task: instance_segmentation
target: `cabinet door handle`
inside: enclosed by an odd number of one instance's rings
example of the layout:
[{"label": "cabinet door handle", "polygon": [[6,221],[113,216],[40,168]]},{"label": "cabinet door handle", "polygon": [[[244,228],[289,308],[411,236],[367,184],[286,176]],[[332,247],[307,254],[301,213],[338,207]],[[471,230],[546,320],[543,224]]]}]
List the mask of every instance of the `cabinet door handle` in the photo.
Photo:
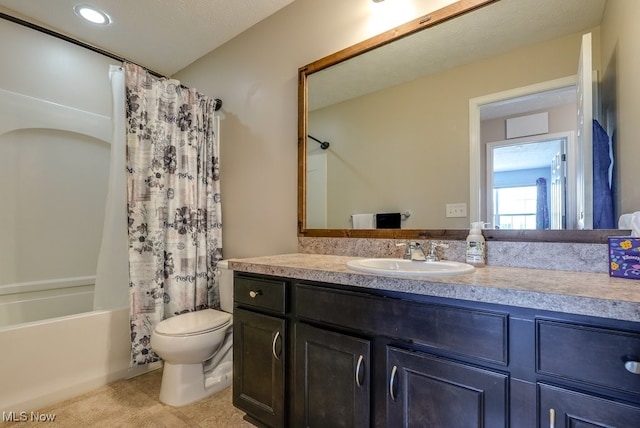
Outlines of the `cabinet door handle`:
[{"label": "cabinet door handle", "polygon": [[640,374],[640,361],[631,360],[627,360],[624,365],[626,370],[634,374]]},{"label": "cabinet door handle", "polygon": [[262,295],[262,291],[260,290],[250,290],[249,292],[249,296],[252,298],[256,298],[257,296]]},{"label": "cabinet door handle", "polygon": [[397,400],[396,392],[397,394],[397,384],[396,380],[397,372],[397,366],[394,365],[391,371],[390,379],[389,384],[389,393],[393,401]]},{"label": "cabinet door handle", "polygon": [[550,419],[549,424],[549,428],[555,428],[555,411],[552,407],[549,412],[549,417]]},{"label": "cabinet door handle", "polygon": [[358,387],[362,387],[362,386],[364,382],[364,359],[363,355],[360,355],[357,362],[355,373],[355,381]]},{"label": "cabinet door handle", "polygon": [[275,359],[278,360],[280,359],[280,355],[277,353],[276,349],[276,345],[278,340],[280,336],[280,332],[278,330],[274,336],[272,343],[272,353]]}]

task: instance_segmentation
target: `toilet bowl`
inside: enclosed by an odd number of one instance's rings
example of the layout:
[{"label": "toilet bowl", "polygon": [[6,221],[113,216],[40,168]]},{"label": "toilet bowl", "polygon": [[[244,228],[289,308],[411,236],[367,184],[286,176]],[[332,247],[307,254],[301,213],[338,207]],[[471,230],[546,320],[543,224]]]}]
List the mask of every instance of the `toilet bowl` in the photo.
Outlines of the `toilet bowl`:
[{"label": "toilet bowl", "polygon": [[219,281],[221,310],[207,309],[178,315],[162,321],[155,328],[151,336],[151,346],[164,363],[159,401],[172,406],[182,406],[202,399],[231,385],[232,379],[232,325],[233,293],[233,275],[225,261],[220,261],[217,267],[220,272]]}]

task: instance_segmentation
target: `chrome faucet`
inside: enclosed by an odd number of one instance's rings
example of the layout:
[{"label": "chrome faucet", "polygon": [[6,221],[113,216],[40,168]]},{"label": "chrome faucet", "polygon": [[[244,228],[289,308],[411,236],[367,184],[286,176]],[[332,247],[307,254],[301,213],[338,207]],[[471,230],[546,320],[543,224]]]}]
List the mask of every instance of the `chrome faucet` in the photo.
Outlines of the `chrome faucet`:
[{"label": "chrome faucet", "polygon": [[420,244],[416,242],[411,241],[406,243],[396,244],[396,246],[406,246],[405,253],[403,257],[405,259],[415,261],[426,261],[427,257],[424,252]]}]

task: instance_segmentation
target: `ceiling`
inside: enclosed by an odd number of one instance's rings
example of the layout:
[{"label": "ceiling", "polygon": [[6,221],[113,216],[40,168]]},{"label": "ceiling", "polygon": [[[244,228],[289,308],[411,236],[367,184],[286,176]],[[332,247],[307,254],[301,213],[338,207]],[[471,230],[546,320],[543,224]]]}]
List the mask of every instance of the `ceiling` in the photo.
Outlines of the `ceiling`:
[{"label": "ceiling", "polygon": [[[0,11],[40,25],[95,46],[167,76],[171,76],[188,65],[294,1],[290,0],[70,0],[0,0]],[[73,7],[80,3],[91,4],[100,8],[110,16],[113,22],[108,26],[96,26],[83,22],[74,14]]]},{"label": "ceiling", "polygon": [[[497,55],[504,54],[515,49],[597,27],[601,21],[607,0],[503,0],[488,6],[383,46],[309,76],[309,111],[315,110],[392,86],[437,73]],[[483,119],[501,116],[500,106],[482,111]],[[564,101],[559,93],[556,98],[560,103]]]}]

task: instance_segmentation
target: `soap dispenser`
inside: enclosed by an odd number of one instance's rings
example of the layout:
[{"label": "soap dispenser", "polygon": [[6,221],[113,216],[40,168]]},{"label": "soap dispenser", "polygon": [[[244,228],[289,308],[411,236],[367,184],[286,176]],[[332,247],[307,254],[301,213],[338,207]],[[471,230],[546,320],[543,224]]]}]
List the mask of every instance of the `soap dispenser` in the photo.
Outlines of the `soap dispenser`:
[{"label": "soap dispenser", "polygon": [[466,262],[475,266],[484,266],[486,258],[486,250],[485,239],[482,234],[483,222],[473,222],[468,236],[466,239]]}]

